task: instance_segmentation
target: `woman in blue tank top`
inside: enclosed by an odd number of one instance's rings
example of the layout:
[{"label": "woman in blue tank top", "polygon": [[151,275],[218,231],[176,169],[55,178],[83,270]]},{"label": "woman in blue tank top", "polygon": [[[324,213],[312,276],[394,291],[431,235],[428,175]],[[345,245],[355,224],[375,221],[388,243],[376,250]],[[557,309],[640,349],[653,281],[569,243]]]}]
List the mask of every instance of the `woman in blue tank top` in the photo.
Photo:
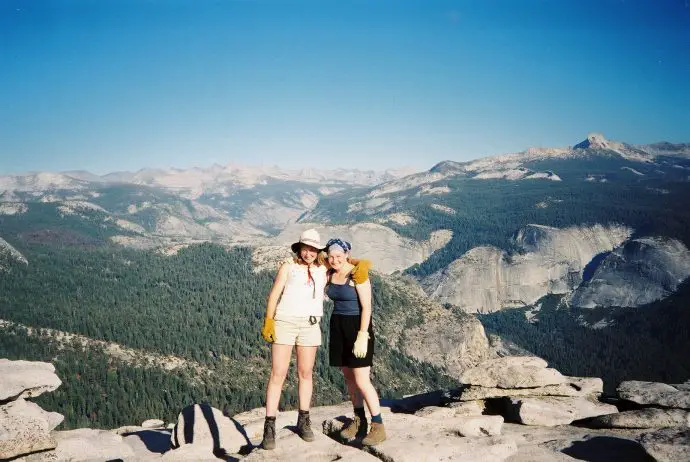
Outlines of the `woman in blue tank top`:
[{"label": "woman in blue tank top", "polygon": [[[374,351],[374,334],[372,322],[372,295],[370,282],[364,273],[353,273],[355,267],[350,261],[351,244],[340,239],[330,239],[327,244],[329,270],[326,293],[334,303],[334,309],[330,319],[329,358],[330,365],[342,369],[354,409],[355,417],[341,432],[341,437],[348,441],[363,436],[362,445],[375,445],[385,440],[386,436],[381,414],[379,397],[370,379],[370,374]],[[367,434],[367,423],[364,407],[365,401],[371,416],[371,426]]]}]

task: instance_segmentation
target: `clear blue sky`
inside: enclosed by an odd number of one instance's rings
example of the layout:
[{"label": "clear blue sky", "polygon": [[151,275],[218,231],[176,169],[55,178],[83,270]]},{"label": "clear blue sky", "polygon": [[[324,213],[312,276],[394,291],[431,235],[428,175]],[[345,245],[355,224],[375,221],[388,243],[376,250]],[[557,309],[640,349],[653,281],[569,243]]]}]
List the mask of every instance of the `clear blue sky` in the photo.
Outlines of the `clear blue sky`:
[{"label": "clear blue sky", "polygon": [[0,174],[37,170],[85,169],[97,173],[153,167],[205,166],[215,163],[275,164],[284,167],[354,167],[379,169],[407,165],[426,169],[442,159],[465,160],[537,146],[562,146],[577,143],[590,131],[602,131],[608,138],[637,144],[657,141],[690,142],[690,9],[689,0],[538,0],[396,1],[126,0],[0,1]]}]

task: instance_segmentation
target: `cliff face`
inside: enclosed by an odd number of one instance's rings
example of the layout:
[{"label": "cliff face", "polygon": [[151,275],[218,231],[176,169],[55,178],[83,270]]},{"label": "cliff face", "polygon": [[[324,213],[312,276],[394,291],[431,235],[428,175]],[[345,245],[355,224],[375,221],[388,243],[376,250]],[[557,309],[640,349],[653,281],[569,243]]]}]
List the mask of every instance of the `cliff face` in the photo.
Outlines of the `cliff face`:
[{"label": "cliff face", "polygon": [[616,306],[635,307],[656,301],[669,295],[676,290],[679,284],[690,276],[690,252],[684,244],[678,240],[655,237],[648,237],[630,240],[610,253],[597,268],[590,280],[582,284],[570,297],[571,304],[583,308],[593,308],[597,306]]},{"label": "cliff face", "polygon": [[466,369],[475,366],[481,361],[496,355],[491,347],[481,323],[473,316],[444,308],[439,303],[429,299],[417,284],[404,278],[386,277],[387,287],[400,303],[396,310],[392,310],[376,320],[377,335],[385,338],[389,345],[406,355],[435,366],[452,376],[456,376]]},{"label": "cliff face", "polygon": [[515,245],[523,253],[511,254],[494,247],[475,247],[443,269],[427,277],[422,283],[427,294],[443,303],[450,303],[469,313],[475,312],[488,313],[504,308],[530,305],[548,293],[566,293],[577,287],[582,281],[585,267],[595,256],[613,249],[626,240],[632,232],[630,228],[619,226],[608,226],[574,227],[561,229],[537,225],[529,225],[518,232],[515,238]]}]

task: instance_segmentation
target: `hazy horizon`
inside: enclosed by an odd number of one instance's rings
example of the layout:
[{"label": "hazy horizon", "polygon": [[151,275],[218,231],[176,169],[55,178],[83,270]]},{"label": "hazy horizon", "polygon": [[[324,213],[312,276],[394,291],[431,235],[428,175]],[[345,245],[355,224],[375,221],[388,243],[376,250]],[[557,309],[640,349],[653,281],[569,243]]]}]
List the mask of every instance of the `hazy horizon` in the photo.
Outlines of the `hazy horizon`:
[{"label": "hazy horizon", "polygon": [[[194,169],[206,170],[216,166],[224,167],[233,166],[240,168],[277,168],[283,171],[299,171],[310,169],[324,171],[331,171],[341,169],[379,172],[412,170],[417,172],[428,170],[439,163],[446,161],[453,161],[464,162],[476,160],[487,157],[491,157],[522,152],[532,147],[549,148],[565,148],[576,144],[575,142],[568,145],[556,146],[530,146],[508,153],[496,153],[460,161],[452,159],[439,159],[424,167],[419,168],[411,165],[398,165],[380,168],[348,167],[338,166],[330,167],[323,167],[295,166],[287,167],[276,164],[233,161],[225,163],[196,164],[185,167],[148,165],[133,170],[119,169],[102,172],[93,171],[81,168],[61,170],[47,170],[43,169],[12,172],[6,172],[0,171],[0,176],[17,176],[34,174],[44,172],[65,174],[82,171],[100,176],[122,173],[134,173],[147,170],[160,170],[164,171],[175,170],[184,171]],[[645,145],[663,142],[668,142],[668,140],[658,140],[640,144]],[[587,136],[585,135],[577,142],[585,140]],[[625,141],[623,140],[613,140],[607,137],[609,141]],[[674,143],[685,143],[682,141]]]}]

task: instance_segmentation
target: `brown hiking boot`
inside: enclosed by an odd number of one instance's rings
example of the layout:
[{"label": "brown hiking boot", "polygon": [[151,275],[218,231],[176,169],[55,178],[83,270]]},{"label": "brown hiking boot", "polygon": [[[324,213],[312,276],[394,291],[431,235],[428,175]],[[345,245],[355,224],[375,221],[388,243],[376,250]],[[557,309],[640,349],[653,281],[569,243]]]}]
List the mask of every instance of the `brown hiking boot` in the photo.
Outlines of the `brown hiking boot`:
[{"label": "brown hiking boot", "polygon": [[310,417],[309,412],[298,412],[297,430],[297,434],[305,441],[310,442],[314,441],[315,437],[311,427]]},{"label": "brown hiking boot", "polygon": [[265,419],[263,438],[261,443],[261,447],[266,450],[271,450],[275,449],[276,445],[275,438],[276,431],[275,430],[275,419]]},{"label": "brown hiking boot", "polygon": [[345,440],[348,441],[366,436],[367,432],[367,423],[366,419],[361,419],[359,416],[355,415],[354,419],[349,422],[347,426],[342,429],[340,433],[340,437]]},{"label": "brown hiking boot", "polygon": [[366,437],[362,440],[362,444],[366,446],[373,446],[382,442],[386,440],[386,435],[384,425],[383,423],[372,422],[370,430]]}]

